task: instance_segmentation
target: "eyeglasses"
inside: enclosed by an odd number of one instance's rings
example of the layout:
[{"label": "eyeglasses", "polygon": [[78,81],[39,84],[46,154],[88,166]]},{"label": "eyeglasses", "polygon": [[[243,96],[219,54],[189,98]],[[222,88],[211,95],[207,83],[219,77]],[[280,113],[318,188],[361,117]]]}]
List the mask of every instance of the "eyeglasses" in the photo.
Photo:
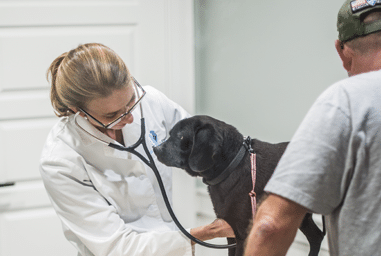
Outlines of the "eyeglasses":
[{"label": "eyeglasses", "polygon": [[94,117],[86,111],[81,108],[79,108],[79,110],[86,114],[86,115],[92,119],[101,126],[106,129],[109,129],[113,127],[120,122],[123,118],[131,113],[136,107],[140,102],[144,96],[145,96],[146,92],[142,87],[137,81],[134,77],[133,79],[134,85],[135,85],[134,92],[137,97],[135,98],[138,98],[132,106],[128,108],[126,112],[114,120],[107,124],[106,125],[101,122]]}]

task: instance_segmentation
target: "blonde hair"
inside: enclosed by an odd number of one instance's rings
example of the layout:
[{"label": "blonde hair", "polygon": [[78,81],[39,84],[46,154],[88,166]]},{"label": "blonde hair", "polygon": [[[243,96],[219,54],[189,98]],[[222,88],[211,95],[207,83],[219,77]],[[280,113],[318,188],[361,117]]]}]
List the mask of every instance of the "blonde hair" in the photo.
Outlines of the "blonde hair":
[{"label": "blonde hair", "polygon": [[90,101],[95,99],[109,96],[114,90],[118,90],[124,88],[129,85],[132,80],[130,73],[122,59],[111,49],[99,43],[82,44],[76,48],[57,57],[51,64],[47,72],[47,78],[51,85],[50,96],[51,102],[57,116],[61,117],[71,115],[73,112],[70,107],[86,108],[86,104]]}]

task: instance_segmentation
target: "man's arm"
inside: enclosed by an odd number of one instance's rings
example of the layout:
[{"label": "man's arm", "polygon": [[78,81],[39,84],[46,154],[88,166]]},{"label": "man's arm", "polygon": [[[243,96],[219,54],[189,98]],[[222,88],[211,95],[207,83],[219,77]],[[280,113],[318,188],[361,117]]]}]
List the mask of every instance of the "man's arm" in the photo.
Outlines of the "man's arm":
[{"label": "man's arm", "polygon": [[254,221],[254,224],[247,240],[245,256],[277,256],[275,255],[285,256],[294,239],[297,231],[305,215],[308,211],[307,209],[287,199],[281,197],[271,193],[266,200],[260,206]]}]

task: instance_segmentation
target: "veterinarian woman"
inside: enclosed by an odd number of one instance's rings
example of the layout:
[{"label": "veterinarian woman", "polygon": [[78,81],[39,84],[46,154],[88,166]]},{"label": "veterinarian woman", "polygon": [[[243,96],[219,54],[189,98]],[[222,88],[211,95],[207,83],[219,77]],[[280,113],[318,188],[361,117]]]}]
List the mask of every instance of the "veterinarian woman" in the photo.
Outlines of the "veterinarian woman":
[{"label": "veterinarian woman", "polygon": [[[102,143],[100,140],[126,146],[134,144],[141,135],[141,112],[135,109],[142,107],[146,123],[147,142],[149,149],[167,136],[169,130],[178,121],[190,115],[186,111],[152,87],[147,86],[143,89],[131,75],[121,58],[109,48],[103,45],[94,43],[82,45],[56,58],[49,68],[48,73],[51,83],[51,101],[55,112],[60,118],[49,134],[43,150],[40,169],[45,186],[54,208],[62,223],[65,236],[76,248],[80,255],[119,255],[156,255],[175,256],[192,255],[191,242],[177,230],[166,208],[152,170],[134,155],[123,151],[116,150]],[[191,234],[202,240],[233,235],[229,226],[220,219],[211,224],[191,230]],[[158,167],[168,194],[171,194],[171,170],[157,162]]]}]

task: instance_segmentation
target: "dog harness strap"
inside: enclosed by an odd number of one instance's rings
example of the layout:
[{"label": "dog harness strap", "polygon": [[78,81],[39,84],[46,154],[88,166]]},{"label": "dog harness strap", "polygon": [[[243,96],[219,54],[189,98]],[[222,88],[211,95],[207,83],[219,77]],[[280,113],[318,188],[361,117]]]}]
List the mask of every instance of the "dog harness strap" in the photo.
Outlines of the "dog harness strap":
[{"label": "dog harness strap", "polygon": [[256,179],[256,154],[252,153],[250,153],[251,165],[251,172],[253,188],[251,192],[249,194],[251,198],[252,210],[252,215],[253,219],[255,218],[256,210],[256,194],[254,190],[255,189]]}]

